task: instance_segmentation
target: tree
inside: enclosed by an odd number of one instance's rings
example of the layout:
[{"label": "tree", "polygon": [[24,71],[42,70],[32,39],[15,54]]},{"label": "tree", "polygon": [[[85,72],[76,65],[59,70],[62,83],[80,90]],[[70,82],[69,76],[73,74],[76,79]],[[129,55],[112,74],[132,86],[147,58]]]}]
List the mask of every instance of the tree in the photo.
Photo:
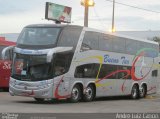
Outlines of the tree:
[{"label": "tree", "polygon": [[160,52],[160,37],[155,36],[154,38],[153,36],[153,41],[158,42],[159,44],[159,50]]},{"label": "tree", "polygon": [[160,37],[155,36],[154,38],[153,36],[153,41],[158,42],[160,45]]}]

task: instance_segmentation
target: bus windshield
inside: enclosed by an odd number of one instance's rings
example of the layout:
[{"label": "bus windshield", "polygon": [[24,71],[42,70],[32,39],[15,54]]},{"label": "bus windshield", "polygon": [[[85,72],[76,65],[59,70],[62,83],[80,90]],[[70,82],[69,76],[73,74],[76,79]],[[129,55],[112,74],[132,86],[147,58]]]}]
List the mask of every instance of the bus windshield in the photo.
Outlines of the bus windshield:
[{"label": "bus windshield", "polygon": [[57,41],[60,31],[60,28],[56,28],[44,27],[27,27],[23,29],[17,41],[17,44],[24,45],[39,45],[37,46],[44,45],[55,45]]},{"label": "bus windshield", "polygon": [[15,54],[14,57],[14,59],[12,67],[12,77],[18,79],[16,80],[29,81],[35,81],[48,80],[46,79],[52,78],[52,70],[51,63],[47,63],[46,60],[46,55],[38,55],[32,56],[34,55],[29,55]]}]

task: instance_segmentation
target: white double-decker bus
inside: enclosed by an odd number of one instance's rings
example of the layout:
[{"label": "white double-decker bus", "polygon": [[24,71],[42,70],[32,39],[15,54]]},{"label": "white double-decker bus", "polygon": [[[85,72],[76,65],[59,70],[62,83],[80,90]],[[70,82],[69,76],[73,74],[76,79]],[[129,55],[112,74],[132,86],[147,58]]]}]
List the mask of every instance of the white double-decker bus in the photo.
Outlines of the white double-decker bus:
[{"label": "white double-decker bus", "polygon": [[65,25],[29,25],[24,28],[20,34],[19,38],[18,38],[16,47],[9,48],[4,50],[2,55],[5,57],[5,51],[13,49],[13,58],[12,71],[9,86],[9,91],[12,96],[23,96],[32,97],[39,101],[43,101],[46,99],[70,99],[71,102],[77,102],[82,99],[85,101],[91,101],[96,97],[128,95],[135,99],[142,98],[149,94],[156,93],[156,82],[158,74],[158,67],[157,69],[158,61],[158,51],[159,49],[158,44],[152,41],[136,39],[122,36],[110,33],[107,33],[92,29],[79,26]]}]

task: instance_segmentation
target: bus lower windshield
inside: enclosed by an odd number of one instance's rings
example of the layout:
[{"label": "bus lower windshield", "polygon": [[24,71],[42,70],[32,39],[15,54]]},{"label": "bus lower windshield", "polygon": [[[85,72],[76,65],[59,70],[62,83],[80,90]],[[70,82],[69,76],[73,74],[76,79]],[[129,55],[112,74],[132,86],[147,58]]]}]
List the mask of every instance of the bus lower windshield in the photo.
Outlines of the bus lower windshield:
[{"label": "bus lower windshield", "polygon": [[52,78],[52,70],[51,63],[47,63],[46,60],[46,55],[40,55],[36,56],[17,54],[14,55],[14,60],[12,68],[12,77],[18,80],[27,81],[37,81],[46,80]]},{"label": "bus lower windshield", "polygon": [[17,41],[17,44],[22,45],[29,45],[33,46],[34,44],[34,46],[47,45],[55,45],[57,41],[60,31],[60,28],[56,28],[40,27],[27,27],[25,28],[24,28],[19,37]]}]

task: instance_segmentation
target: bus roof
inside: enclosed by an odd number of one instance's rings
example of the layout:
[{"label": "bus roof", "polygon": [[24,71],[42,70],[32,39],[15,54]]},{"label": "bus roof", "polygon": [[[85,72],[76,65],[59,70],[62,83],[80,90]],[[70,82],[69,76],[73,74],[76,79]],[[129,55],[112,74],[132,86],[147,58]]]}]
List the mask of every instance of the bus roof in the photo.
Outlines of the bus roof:
[{"label": "bus roof", "polygon": [[129,36],[116,33],[114,33],[103,31],[91,28],[81,26],[77,25],[73,25],[59,24],[31,24],[33,25],[29,25],[25,27],[58,27],[62,28],[67,27],[79,27],[83,28],[87,31],[93,31],[106,34],[115,36],[119,37],[123,37],[124,38],[133,40],[140,41],[148,43],[157,44],[158,46],[158,43],[154,41],[148,40],[146,39],[136,38]]},{"label": "bus roof", "polygon": [[71,25],[61,24],[33,24],[25,26],[28,27],[61,27],[59,28],[68,27],[81,27],[82,29],[82,26],[75,25]]}]

